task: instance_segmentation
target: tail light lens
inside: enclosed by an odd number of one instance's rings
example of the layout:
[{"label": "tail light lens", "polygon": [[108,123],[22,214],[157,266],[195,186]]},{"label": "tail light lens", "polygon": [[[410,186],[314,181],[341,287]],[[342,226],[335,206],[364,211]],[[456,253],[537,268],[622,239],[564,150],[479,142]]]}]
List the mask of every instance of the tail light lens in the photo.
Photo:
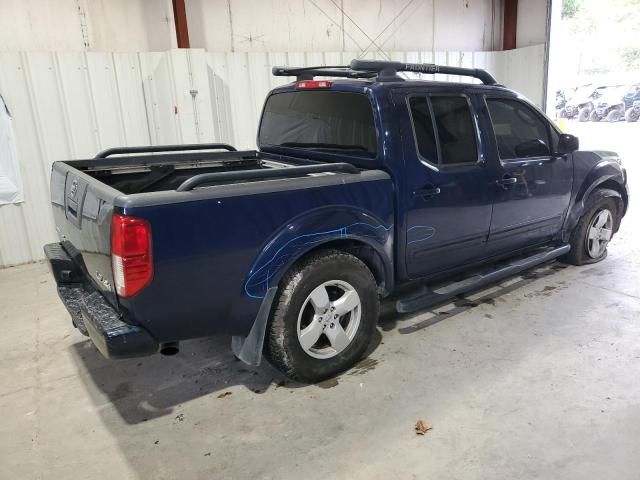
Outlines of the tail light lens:
[{"label": "tail light lens", "polygon": [[118,214],[114,214],[112,218],[111,242],[112,265],[116,292],[121,297],[130,297],[135,295],[150,283],[153,276],[153,271],[151,233],[150,225],[144,219]]}]

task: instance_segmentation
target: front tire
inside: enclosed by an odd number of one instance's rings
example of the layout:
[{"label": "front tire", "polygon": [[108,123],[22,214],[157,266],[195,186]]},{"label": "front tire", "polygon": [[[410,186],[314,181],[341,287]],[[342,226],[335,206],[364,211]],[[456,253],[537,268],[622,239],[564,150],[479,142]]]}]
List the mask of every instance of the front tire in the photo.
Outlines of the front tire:
[{"label": "front tire", "polygon": [[375,279],[365,264],[353,255],[337,250],[327,250],[311,255],[293,267],[282,280],[270,320],[266,353],[271,362],[288,377],[299,381],[315,382],[331,377],[353,366],[364,354],[373,336],[379,313],[379,301]]},{"label": "front tire", "polygon": [[594,201],[581,218],[572,233],[570,239],[571,251],[563,258],[566,262],[575,265],[580,265],[596,263],[607,257],[607,247],[618,225],[618,206],[613,197],[605,197]]}]

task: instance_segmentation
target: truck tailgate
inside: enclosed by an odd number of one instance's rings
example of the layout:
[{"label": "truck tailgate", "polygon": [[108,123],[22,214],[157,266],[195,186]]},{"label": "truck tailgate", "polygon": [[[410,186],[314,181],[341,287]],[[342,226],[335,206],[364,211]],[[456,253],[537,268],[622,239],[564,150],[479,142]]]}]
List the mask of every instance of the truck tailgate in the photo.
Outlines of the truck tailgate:
[{"label": "truck tailgate", "polygon": [[50,187],[55,225],[63,247],[69,255],[83,270],[87,281],[113,305],[117,306],[117,298],[115,293],[110,252],[111,219],[113,210],[113,202],[120,192],[62,162],[56,162],[53,166]]}]

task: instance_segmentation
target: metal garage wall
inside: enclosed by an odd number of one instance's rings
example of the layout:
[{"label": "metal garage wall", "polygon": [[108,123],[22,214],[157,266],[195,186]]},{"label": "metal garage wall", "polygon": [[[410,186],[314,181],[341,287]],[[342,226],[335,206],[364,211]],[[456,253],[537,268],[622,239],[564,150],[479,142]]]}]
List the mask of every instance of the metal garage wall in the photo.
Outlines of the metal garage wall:
[{"label": "metal garage wall", "polygon": [[[18,204],[0,206],[0,267],[42,259],[42,245],[56,239],[49,203],[49,179],[51,163],[56,160],[87,158],[110,146],[225,141],[241,148],[255,148],[256,129],[264,96],[272,88],[289,80],[270,76],[272,65],[294,65],[345,64],[358,55],[354,52],[322,53],[209,53],[199,49],[163,52],[121,53],[84,52],[44,53],[0,53],[0,91],[12,113],[16,136],[17,151],[23,177],[25,202]],[[484,68],[492,72],[499,81],[521,92],[538,104],[542,101],[542,89],[544,46],[536,46],[504,52],[394,52],[390,58],[412,62],[426,62]]]},{"label": "metal garage wall", "polygon": [[[42,245],[56,239],[49,203],[49,180],[51,164],[56,160],[87,158],[109,146],[196,142],[211,139],[212,125],[199,119],[198,112],[206,112],[204,120],[211,119],[209,92],[204,51],[184,51],[129,53],[0,53],[0,89],[13,117],[18,155],[24,184],[24,203],[0,206],[0,266],[23,263],[43,258]],[[194,64],[200,67],[194,71],[190,68]]]}]

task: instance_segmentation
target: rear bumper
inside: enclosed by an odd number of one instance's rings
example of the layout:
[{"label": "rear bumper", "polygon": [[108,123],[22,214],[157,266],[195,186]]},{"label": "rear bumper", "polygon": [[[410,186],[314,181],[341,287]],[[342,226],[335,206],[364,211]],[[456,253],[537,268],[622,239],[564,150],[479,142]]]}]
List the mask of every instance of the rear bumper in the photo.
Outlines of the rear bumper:
[{"label": "rear bumper", "polygon": [[101,353],[107,358],[111,359],[136,357],[150,355],[158,351],[159,345],[149,332],[139,326],[126,323],[114,307],[109,304],[101,294],[82,281],[83,277],[82,271],[66,252],[60,243],[45,245],[44,252],[57,285],[58,295],[71,315],[73,323],[83,334],[88,335]]}]

